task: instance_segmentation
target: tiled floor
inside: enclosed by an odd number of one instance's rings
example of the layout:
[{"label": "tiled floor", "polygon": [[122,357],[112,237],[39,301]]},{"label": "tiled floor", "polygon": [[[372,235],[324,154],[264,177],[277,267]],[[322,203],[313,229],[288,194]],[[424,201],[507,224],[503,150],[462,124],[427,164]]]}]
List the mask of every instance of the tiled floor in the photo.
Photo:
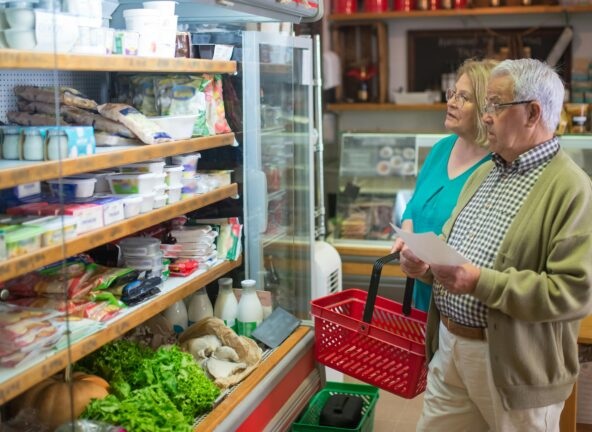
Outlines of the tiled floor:
[{"label": "tiled floor", "polygon": [[[380,390],[375,415],[374,432],[415,432],[417,423],[419,419],[423,404],[423,395],[420,395],[415,398],[410,400],[402,398],[387,392]],[[344,380],[347,382],[359,383],[361,382],[346,376]]]}]

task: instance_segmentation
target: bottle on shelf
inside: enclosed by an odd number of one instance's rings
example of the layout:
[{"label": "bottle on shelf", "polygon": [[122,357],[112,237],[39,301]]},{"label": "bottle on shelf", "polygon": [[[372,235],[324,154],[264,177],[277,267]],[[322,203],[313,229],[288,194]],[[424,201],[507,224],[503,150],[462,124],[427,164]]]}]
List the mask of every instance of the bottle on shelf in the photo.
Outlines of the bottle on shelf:
[{"label": "bottle on shelf", "polygon": [[240,300],[238,304],[237,319],[237,333],[240,335],[250,337],[252,333],[261,322],[263,319],[263,310],[256,292],[256,282],[253,280],[245,280],[241,282],[242,292]]},{"label": "bottle on shelf", "polygon": [[215,303],[214,312],[214,316],[224,321],[227,326],[236,331],[236,320],[238,308],[238,303],[232,288],[232,278],[222,278],[218,280],[219,288],[218,296]]},{"label": "bottle on shelf", "polygon": [[188,324],[190,326],[199,321],[207,317],[213,316],[213,309],[205,288],[203,288],[193,294],[189,303],[187,310]]},{"label": "bottle on shelf", "polygon": [[174,332],[177,334],[182,333],[187,327],[188,318],[187,309],[183,301],[179,300],[168,308],[163,312],[164,317],[167,318],[173,327]]}]

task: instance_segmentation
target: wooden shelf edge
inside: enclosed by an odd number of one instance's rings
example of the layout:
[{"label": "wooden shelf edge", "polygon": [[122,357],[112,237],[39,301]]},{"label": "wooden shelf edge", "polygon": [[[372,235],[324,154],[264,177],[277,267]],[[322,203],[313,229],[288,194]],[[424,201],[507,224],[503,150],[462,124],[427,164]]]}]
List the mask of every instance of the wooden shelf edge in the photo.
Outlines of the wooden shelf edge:
[{"label": "wooden shelf edge", "polygon": [[444,17],[465,16],[488,15],[505,15],[538,14],[573,13],[582,12],[592,12],[592,5],[576,6],[562,6],[543,5],[539,6],[518,6],[475,8],[454,9],[448,10],[424,11],[415,10],[407,12],[393,11],[389,11],[381,13],[373,13],[361,12],[353,14],[334,14],[328,15],[328,20],[334,22],[355,22],[367,20],[370,21],[409,18],[425,18]]},{"label": "wooden shelf edge", "polygon": [[112,324],[100,330],[73,344],[70,349],[70,357],[67,349],[61,350],[40,363],[28,369],[8,380],[0,384],[0,406],[39,382],[65,368],[69,363],[69,356],[73,363],[135,327],[191,293],[200,289],[236,268],[242,264],[242,257],[235,261],[226,261],[210,269],[204,273],[192,279],[175,289],[160,295],[149,301],[139,306],[131,313],[115,320]]},{"label": "wooden shelf edge", "polygon": [[234,183],[204,194],[195,196],[144,214],[80,235],[66,242],[64,247],[60,245],[43,248],[34,253],[21,256],[0,263],[0,282],[5,281],[76,254],[110,242],[183,214],[206,206],[236,195],[238,191],[238,185]]},{"label": "wooden shelf edge", "polygon": [[442,111],[446,110],[446,104],[442,103],[426,104],[417,104],[409,105],[390,103],[337,103],[335,104],[328,104],[327,109],[334,112],[361,111]]},{"label": "wooden shelf edge", "polygon": [[21,184],[50,179],[98,170],[116,166],[185,153],[205,150],[234,144],[234,134],[230,133],[208,137],[202,137],[151,145],[140,146],[107,152],[60,161],[49,161],[13,167],[0,170],[0,190]]},{"label": "wooden shelf edge", "polygon": [[286,340],[283,344],[257,367],[243,382],[216,407],[207,416],[195,429],[196,432],[204,432],[214,430],[240,403],[265,377],[302,339],[312,328],[305,326],[299,326]]},{"label": "wooden shelf edge", "polygon": [[0,49],[0,68],[7,69],[30,69],[80,71],[109,72],[171,72],[210,73],[235,73],[237,69],[236,61],[222,61],[198,59],[174,58],[160,58],[112,55],[108,56],[44,52],[38,51],[27,51],[11,49]]}]

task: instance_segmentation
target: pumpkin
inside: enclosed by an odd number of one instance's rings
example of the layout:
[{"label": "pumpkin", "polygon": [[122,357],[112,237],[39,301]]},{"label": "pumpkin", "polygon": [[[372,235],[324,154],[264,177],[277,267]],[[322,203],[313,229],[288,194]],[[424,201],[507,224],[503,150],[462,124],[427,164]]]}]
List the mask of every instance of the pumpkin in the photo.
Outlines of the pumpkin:
[{"label": "pumpkin", "polygon": [[[25,408],[34,408],[38,413],[38,418],[52,430],[64,423],[70,421],[71,412],[70,405],[70,385],[60,376],[54,376],[39,383],[11,402],[12,414],[17,415],[19,411]],[[72,377],[73,409],[74,418],[78,418],[92,399],[104,399],[108,394],[108,383],[100,377],[81,373],[74,373]]]}]

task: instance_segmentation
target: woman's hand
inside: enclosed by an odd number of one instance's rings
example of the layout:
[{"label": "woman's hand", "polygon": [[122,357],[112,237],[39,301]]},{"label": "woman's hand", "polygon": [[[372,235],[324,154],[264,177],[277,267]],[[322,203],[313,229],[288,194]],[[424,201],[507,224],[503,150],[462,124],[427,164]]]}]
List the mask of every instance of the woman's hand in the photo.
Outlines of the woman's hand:
[{"label": "woman's hand", "polygon": [[403,248],[405,245],[404,240],[403,242],[402,238],[398,237],[395,241],[392,247],[390,252],[391,254],[393,253],[400,252]]}]

